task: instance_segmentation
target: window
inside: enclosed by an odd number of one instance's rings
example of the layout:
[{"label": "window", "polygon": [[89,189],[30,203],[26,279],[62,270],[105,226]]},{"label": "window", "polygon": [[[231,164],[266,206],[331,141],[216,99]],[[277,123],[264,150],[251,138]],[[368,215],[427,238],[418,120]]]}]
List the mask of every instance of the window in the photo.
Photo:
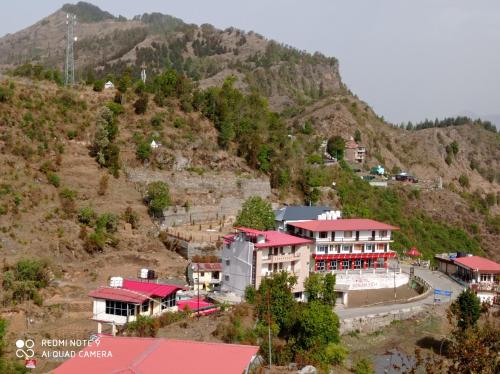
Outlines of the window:
[{"label": "window", "polygon": [[341,245],[335,245],[335,247],[336,253],[340,253],[341,249]]},{"label": "window", "polygon": [[272,256],[273,252],[273,249],[271,248],[269,248],[268,253],[268,257]]},{"label": "window", "polygon": [[344,238],[352,238],[352,233],[353,235],[352,231],[344,231]]},{"label": "window", "polygon": [[272,265],[270,262],[268,265],[268,271],[271,272],[272,270]]},{"label": "window", "polygon": [[319,235],[320,238],[326,238],[328,237],[328,233],[326,232],[320,232]]},{"label": "window", "polygon": [[375,250],[375,245],[372,243],[367,243],[369,244],[365,244],[365,252],[374,252]]},{"label": "window", "polygon": [[134,304],[131,304],[123,302],[111,300],[106,300],[106,314],[116,315],[121,316],[128,316],[135,315],[135,308]]},{"label": "window", "polygon": [[279,270],[282,270],[283,268],[283,264],[281,261],[279,264]]},{"label": "window", "polygon": [[333,231],[331,235],[331,240],[334,241],[335,241],[335,231]]},{"label": "window", "polygon": [[320,245],[318,246],[317,247],[317,252],[320,253],[326,253],[328,250],[328,245]]},{"label": "window", "polygon": [[480,280],[481,282],[485,282],[490,281],[490,275],[488,274],[481,274],[480,276]]},{"label": "window", "polygon": [[387,237],[388,232],[386,231],[388,230],[383,230],[381,231],[380,232],[380,237]]},{"label": "window", "polygon": [[337,270],[338,264],[337,260],[331,260],[330,263],[330,269],[333,270]]},{"label": "window", "polygon": [[319,271],[324,271],[325,269],[325,261],[323,260],[319,260],[316,265],[316,270]]},{"label": "window", "polygon": [[214,279],[218,279],[220,278],[220,274],[217,270],[216,272],[212,272],[212,274],[211,278]]},{"label": "window", "polygon": [[357,269],[361,269],[362,261],[361,259],[356,259],[355,261],[354,268]]},{"label": "window", "polygon": [[225,275],[224,279],[226,280],[224,281],[229,281],[230,277],[229,279],[229,275]]},{"label": "window", "polygon": [[162,299],[162,303],[161,310],[163,310],[167,308],[170,308],[176,305],[176,294],[175,292],[171,294]]},{"label": "window", "polygon": [[274,249],[274,255],[278,255],[278,249],[276,246]]},{"label": "window", "polygon": [[141,312],[147,312],[149,309],[149,300],[146,300],[141,306]]},{"label": "window", "polygon": [[281,255],[285,254],[284,253],[284,247],[281,247],[279,248],[280,254]]},{"label": "window", "polygon": [[296,246],[295,245],[291,247],[291,253],[294,254],[295,254],[296,250]]},{"label": "window", "polygon": [[342,245],[342,252],[352,252],[352,245],[348,245],[350,244],[346,245]]},{"label": "window", "polygon": [[205,273],[204,272],[200,272],[200,276],[203,277],[204,277]]},{"label": "window", "polygon": [[350,268],[349,264],[349,260],[343,260],[343,269],[348,269]]}]

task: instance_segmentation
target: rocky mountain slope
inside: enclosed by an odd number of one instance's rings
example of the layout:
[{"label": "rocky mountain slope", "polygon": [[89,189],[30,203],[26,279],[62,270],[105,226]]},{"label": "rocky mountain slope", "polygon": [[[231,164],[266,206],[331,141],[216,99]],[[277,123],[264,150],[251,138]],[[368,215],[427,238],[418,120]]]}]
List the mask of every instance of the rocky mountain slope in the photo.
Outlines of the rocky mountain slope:
[{"label": "rocky mountain slope", "polygon": [[[305,194],[316,188],[323,190],[320,199],[323,203],[340,204],[339,197],[330,189],[332,174],[328,167],[316,163],[314,156],[322,153],[321,144],[333,135],[352,136],[357,129],[368,152],[367,162],[361,166],[364,170],[381,163],[390,171],[405,170],[434,186],[441,177],[444,191],[423,190],[420,197],[406,203],[432,215],[436,220],[453,223],[478,239],[488,253],[498,257],[494,244],[498,236],[500,146],[499,135],[474,124],[414,131],[397,128],[386,123],[366,104],[350,93],[340,80],[337,60],[317,54],[311,55],[266,39],[253,32],[245,32],[231,28],[221,31],[209,25],[189,25],[174,17],[158,14],[145,14],[130,20],[115,16],[85,3],[65,7],[28,28],[0,39],[0,63],[8,70],[25,63],[39,64],[43,67],[62,68],[67,11],[78,16],[77,33],[79,39],[75,46],[78,76],[83,81],[103,77],[112,79],[117,83],[124,72],[137,79],[140,67],[146,63],[150,78],[169,66],[192,80],[194,89],[189,92],[195,111],[185,111],[181,100],[170,98],[166,105],[150,104],[146,116],[135,115],[133,104],[139,95],[130,89],[124,96],[123,113],[117,115],[120,130],[117,144],[121,152],[122,174],[112,182],[132,191],[133,198],[118,203],[123,207],[133,200],[141,206],[141,182],[159,178],[170,182],[175,208],[211,205],[246,196],[241,189],[249,179],[264,184],[270,178],[274,202],[303,202]],[[3,132],[2,158],[5,165],[29,164],[28,172],[21,180],[14,165],[3,170],[32,189],[34,183],[48,184],[48,172],[40,171],[44,162],[61,159],[57,173],[63,182],[74,175],[72,170],[64,171],[66,154],[84,154],[94,138],[96,115],[104,104],[114,101],[114,92],[94,93],[89,86],[67,91],[42,81],[10,78],[15,84],[11,101],[0,104]],[[234,77],[233,88],[267,97],[270,110],[280,112],[284,126],[249,145],[253,152],[238,138],[223,146],[219,143],[223,129],[209,109],[196,106],[196,91],[211,93],[207,88],[221,85],[229,75]],[[162,148],[153,161],[138,161],[136,147],[141,137],[161,139]],[[8,211],[22,213],[22,209],[15,209],[15,191],[25,191],[11,182],[10,191],[4,194]],[[77,206],[100,198],[76,186]],[[91,175],[103,173],[92,158],[87,155],[88,168],[82,181],[91,180]],[[59,191],[53,186],[44,186],[52,192],[52,200],[57,202]],[[35,221],[49,207],[41,205],[39,214],[26,215]],[[74,227],[62,231],[78,235],[78,225],[74,221]],[[317,172],[323,176],[319,182],[308,177]],[[266,111],[254,121],[269,121]],[[25,146],[34,138],[38,138],[39,145]],[[45,135],[37,134],[38,129],[43,122]],[[225,186],[220,185],[220,179],[231,181]],[[456,152],[450,153],[452,143],[457,145]],[[227,90],[219,99],[234,92]],[[305,133],[306,123],[312,130]],[[22,237],[27,233],[13,233]]]}]

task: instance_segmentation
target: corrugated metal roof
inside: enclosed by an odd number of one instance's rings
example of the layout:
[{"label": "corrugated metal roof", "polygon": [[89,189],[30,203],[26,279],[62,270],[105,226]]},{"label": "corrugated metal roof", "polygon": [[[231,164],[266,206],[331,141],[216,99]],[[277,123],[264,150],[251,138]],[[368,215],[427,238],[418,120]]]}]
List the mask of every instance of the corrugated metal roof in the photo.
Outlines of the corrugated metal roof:
[{"label": "corrugated metal roof", "polygon": [[484,272],[490,271],[496,273],[500,273],[500,264],[488,259],[478,256],[470,256],[464,257],[456,258],[454,262],[463,265],[468,268],[473,270],[486,271]]},{"label": "corrugated metal roof", "polygon": [[222,271],[222,264],[220,263],[193,263],[192,262],[191,267],[193,271],[203,271]]},{"label": "corrugated metal roof", "polygon": [[89,293],[88,296],[95,298],[119,301],[137,304],[141,304],[148,299],[148,296],[122,288],[106,287],[100,287],[100,288]]},{"label": "corrugated metal roof", "polygon": [[[122,373],[213,373],[224,374],[243,373],[260,348],[256,346],[202,342],[183,340],[148,338],[122,337],[100,336],[99,345],[94,343],[89,346],[54,370],[55,374],[78,374],[97,373],[101,374]],[[101,352],[110,352],[111,356],[103,356]]]},{"label": "corrugated metal roof", "polygon": [[320,231],[348,231],[371,230],[399,230],[399,228],[397,227],[370,219],[338,219],[336,220],[314,220],[302,222],[298,222],[290,223],[290,225],[300,228],[315,232]]}]

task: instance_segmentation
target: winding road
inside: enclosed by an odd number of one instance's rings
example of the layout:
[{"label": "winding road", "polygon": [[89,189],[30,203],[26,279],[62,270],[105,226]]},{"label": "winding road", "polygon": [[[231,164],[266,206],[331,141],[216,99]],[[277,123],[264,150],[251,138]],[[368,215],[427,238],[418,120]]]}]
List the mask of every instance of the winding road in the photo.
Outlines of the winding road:
[{"label": "winding road", "polygon": [[[451,298],[452,300],[457,297],[459,293],[463,290],[463,286],[462,286],[444,274],[438,271],[433,271],[426,269],[415,267],[415,275],[420,277],[429,283],[433,289],[428,294],[425,298],[419,299],[411,302],[405,303],[388,304],[373,306],[353,308],[345,308],[342,306],[336,306],[335,311],[340,319],[344,319],[364,317],[381,313],[388,313],[405,309],[427,305],[432,305],[434,302],[434,289],[448,290],[453,292]],[[402,265],[402,270],[407,273],[409,273],[410,266],[406,265]],[[447,302],[448,297],[441,296],[443,302]]]}]

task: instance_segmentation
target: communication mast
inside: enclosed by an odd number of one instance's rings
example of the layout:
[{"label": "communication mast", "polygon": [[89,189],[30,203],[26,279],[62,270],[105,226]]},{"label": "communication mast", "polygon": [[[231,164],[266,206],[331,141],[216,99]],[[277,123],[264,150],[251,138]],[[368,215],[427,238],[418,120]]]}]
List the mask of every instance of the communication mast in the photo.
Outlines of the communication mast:
[{"label": "communication mast", "polygon": [[76,15],[68,13],[66,22],[67,26],[67,40],[66,51],[65,74],[65,85],[69,85],[71,86],[75,84],[75,74],[74,51],[74,43],[77,39],[74,35],[74,27],[76,23]]}]

